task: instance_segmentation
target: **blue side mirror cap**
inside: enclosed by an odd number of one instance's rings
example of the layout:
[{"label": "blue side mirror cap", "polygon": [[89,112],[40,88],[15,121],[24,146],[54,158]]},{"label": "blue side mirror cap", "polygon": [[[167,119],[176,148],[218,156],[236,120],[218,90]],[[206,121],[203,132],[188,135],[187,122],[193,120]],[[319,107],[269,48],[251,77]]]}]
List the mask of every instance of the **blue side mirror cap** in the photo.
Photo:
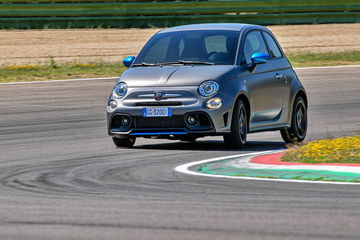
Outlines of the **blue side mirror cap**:
[{"label": "blue side mirror cap", "polygon": [[255,64],[262,64],[266,63],[271,59],[269,55],[265,53],[254,53],[251,58],[252,63]]},{"label": "blue side mirror cap", "polygon": [[135,57],[134,56],[130,56],[125,58],[124,57],[123,64],[124,66],[129,67],[131,66],[135,59]]}]

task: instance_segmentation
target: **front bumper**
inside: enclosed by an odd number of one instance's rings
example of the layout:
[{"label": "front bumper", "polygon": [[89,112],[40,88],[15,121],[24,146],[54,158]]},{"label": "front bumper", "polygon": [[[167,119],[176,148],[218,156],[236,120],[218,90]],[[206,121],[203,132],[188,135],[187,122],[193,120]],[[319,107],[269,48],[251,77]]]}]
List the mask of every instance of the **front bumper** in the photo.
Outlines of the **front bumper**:
[{"label": "front bumper", "polygon": [[[108,134],[115,137],[137,136],[141,137],[152,136],[186,135],[186,134],[206,136],[209,135],[219,135],[230,132],[230,125],[231,121],[233,104],[234,100],[230,96],[218,94],[212,97],[218,97],[222,99],[223,103],[221,108],[215,110],[206,108],[205,103],[209,98],[197,96],[197,88],[194,88],[192,91],[188,90],[188,94],[192,98],[167,99],[158,102],[160,107],[170,107],[172,112],[172,117],[160,117],[154,118],[148,117],[146,118],[142,117],[144,107],[154,107],[154,105],[146,105],[147,101],[149,104],[154,102],[153,98],[145,101],[139,102],[136,98],[116,100],[119,105],[115,111],[107,113],[108,127]],[[186,121],[189,115],[195,115],[199,117],[199,124],[191,125]],[[131,120],[127,126],[115,123],[121,121],[118,119],[125,116]],[[167,102],[172,103],[177,100],[183,104],[176,106],[167,105]],[[130,93],[129,96],[134,96],[136,93]],[[144,90],[140,92],[144,95]],[[150,93],[154,91],[149,90]],[[111,98],[109,100],[115,100]]]}]

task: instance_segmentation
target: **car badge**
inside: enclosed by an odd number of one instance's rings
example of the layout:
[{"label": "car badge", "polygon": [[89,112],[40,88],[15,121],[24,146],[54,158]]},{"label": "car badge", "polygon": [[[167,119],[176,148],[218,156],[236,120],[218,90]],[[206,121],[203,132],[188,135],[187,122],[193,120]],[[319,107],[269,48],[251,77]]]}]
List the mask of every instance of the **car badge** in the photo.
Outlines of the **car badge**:
[{"label": "car badge", "polygon": [[163,91],[156,91],[155,90],[154,95],[155,100],[159,101],[163,99],[163,97],[165,94],[165,92]]}]

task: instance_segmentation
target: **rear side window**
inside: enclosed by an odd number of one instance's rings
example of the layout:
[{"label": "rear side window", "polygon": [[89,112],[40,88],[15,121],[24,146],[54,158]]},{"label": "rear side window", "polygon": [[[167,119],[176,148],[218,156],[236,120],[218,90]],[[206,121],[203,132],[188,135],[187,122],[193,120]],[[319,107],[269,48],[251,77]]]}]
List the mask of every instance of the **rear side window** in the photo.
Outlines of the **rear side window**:
[{"label": "rear side window", "polygon": [[273,38],[269,33],[263,32],[264,34],[264,36],[269,48],[270,56],[273,58],[278,58],[282,57],[282,54],[278,46]]},{"label": "rear side window", "polygon": [[243,48],[241,63],[242,65],[247,64],[251,64],[251,56],[255,53],[264,53],[268,54],[268,52],[263,38],[260,32],[258,31],[251,31],[246,35]]}]

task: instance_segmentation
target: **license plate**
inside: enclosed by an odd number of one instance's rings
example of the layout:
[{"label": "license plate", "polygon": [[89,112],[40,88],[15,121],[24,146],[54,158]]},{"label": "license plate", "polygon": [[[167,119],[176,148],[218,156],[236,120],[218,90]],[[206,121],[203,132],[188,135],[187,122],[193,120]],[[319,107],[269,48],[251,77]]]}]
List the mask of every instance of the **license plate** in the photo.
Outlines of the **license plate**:
[{"label": "license plate", "polygon": [[144,108],[143,111],[143,117],[168,117],[172,116],[172,109],[170,108],[160,108],[156,107],[154,108]]}]

